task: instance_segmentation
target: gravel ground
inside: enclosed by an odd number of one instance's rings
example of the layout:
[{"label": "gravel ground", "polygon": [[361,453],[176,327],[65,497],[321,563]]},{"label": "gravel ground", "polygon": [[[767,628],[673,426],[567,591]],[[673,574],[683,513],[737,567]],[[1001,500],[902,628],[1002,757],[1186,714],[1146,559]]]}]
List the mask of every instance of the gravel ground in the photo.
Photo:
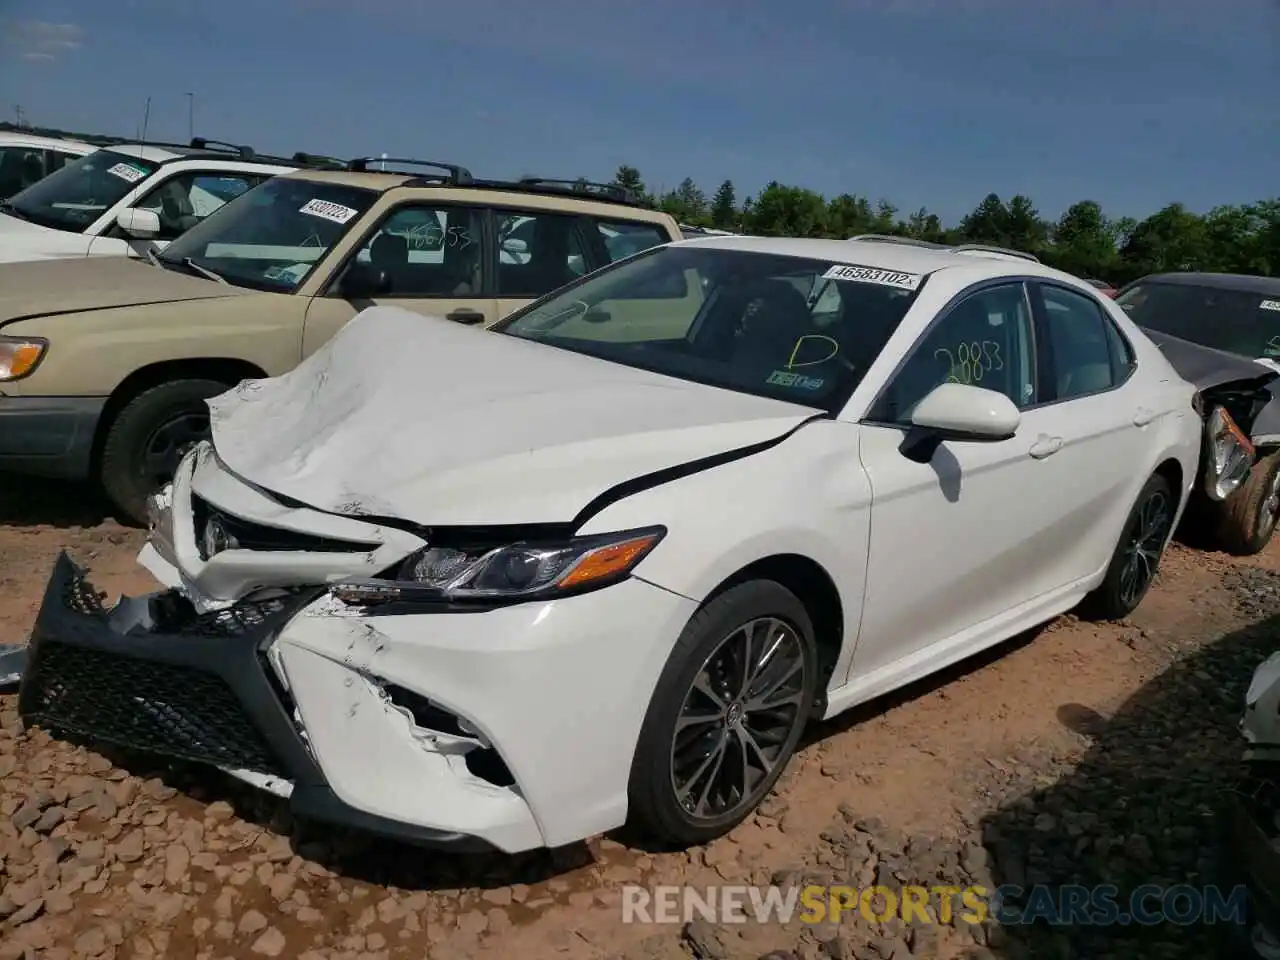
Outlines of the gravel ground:
[{"label": "gravel ground", "polygon": [[[622,836],[515,858],[447,856],[292,821],[282,804],[214,773],[62,742],[20,727],[14,695],[0,695],[0,958],[284,957],[355,960],[507,956],[572,958],[841,960],[973,957],[1196,958],[1210,955],[1210,932],[1200,927],[969,926],[958,915],[939,925],[872,924],[854,914],[840,924],[622,924],[623,885],[796,884],[1114,884],[1123,891],[1144,883],[1205,883],[1216,848],[1211,812],[1240,752],[1235,730],[1247,677],[1274,645],[1280,613],[1280,549],[1243,561],[1174,546],[1159,583],[1130,623],[1097,626],[1066,617],[974,663],[814,730],[778,792],[752,820],[710,846],[679,854],[647,850]],[[0,481],[0,640],[22,639],[34,615],[51,562],[61,547],[92,568],[96,583],[111,594],[152,588],[133,562],[142,536],[111,522],[77,490],[6,486]]]}]

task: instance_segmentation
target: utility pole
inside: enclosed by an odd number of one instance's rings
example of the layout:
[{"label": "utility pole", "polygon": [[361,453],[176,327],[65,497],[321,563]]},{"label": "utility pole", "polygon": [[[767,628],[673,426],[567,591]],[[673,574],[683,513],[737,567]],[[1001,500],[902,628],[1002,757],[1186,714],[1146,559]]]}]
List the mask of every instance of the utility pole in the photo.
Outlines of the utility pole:
[{"label": "utility pole", "polygon": [[20,127],[24,126],[24,112],[22,106],[19,104],[14,104],[15,117],[17,126]]},{"label": "utility pole", "polygon": [[189,140],[194,138],[194,98],[195,94],[188,91],[185,95],[188,99]]}]

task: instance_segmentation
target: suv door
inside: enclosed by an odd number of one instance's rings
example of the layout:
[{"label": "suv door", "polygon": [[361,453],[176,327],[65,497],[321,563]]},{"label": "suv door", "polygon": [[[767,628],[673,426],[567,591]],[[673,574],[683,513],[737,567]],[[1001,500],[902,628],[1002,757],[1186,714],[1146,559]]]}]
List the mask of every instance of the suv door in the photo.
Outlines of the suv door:
[{"label": "suv door", "polygon": [[[423,202],[401,204],[388,211],[364,236],[347,260],[336,268],[320,294],[313,298],[307,309],[303,356],[308,355],[358,312],[372,305],[397,306],[467,324],[488,324],[497,320],[496,304],[486,285],[491,259],[485,256],[489,231],[487,209],[467,204]],[[376,267],[384,272],[390,284],[386,292],[370,299],[350,300],[341,292],[342,278],[355,263]]]},{"label": "suv door", "polygon": [[590,219],[577,215],[553,211],[502,207],[492,211],[496,249],[494,280],[497,313],[495,322],[529,303],[581,277],[598,265],[598,257],[592,254],[588,232],[593,228]]}]

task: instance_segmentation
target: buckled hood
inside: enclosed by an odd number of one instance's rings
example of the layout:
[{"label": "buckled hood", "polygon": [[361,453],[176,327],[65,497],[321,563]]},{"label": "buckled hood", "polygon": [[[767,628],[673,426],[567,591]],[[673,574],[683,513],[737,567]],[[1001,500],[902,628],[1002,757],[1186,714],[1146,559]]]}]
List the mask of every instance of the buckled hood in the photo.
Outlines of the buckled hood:
[{"label": "buckled hood", "polygon": [[364,311],[304,363],[282,377],[247,382],[210,402],[213,445],[226,467],[257,486],[318,509],[338,514],[400,519],[421,525],[492,525],[569,522],[595,498],[621,482],[781,437],[819,412],[811,408],[689,382],[396,308],[375,307]]}]

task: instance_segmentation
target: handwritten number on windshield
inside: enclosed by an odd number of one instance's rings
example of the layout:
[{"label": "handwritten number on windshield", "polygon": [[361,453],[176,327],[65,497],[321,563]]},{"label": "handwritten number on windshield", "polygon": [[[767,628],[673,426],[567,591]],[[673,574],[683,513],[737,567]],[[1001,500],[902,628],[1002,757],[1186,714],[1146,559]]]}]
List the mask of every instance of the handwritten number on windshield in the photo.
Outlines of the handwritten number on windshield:
[{"label": "handwritten number on windshield", "polygon": [[948,373],[946,382],[969,384],[980,384],[987,372],[1004,369],[1003,359],[1000,354],[1000,346],[996,341],[984,340],[985,341],[962,342],[953,349],[943,347],[935,350],[934,357],[945,362]]}]

